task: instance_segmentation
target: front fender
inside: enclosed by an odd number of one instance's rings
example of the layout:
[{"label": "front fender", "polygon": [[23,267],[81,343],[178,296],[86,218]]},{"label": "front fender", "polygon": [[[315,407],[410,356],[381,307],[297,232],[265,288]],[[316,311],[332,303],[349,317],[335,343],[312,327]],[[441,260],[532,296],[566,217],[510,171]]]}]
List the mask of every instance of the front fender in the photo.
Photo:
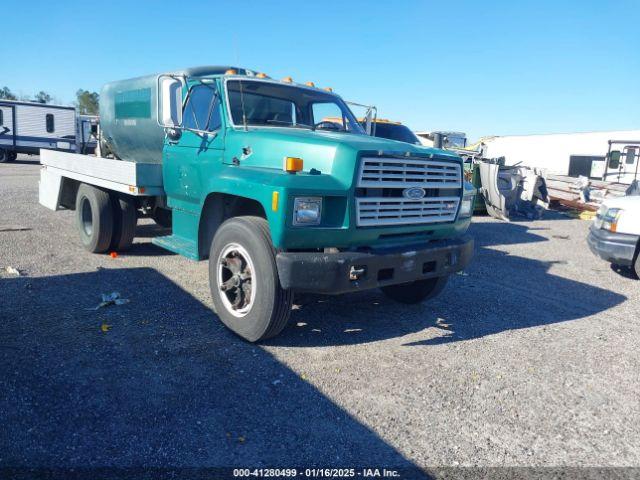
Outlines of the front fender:
[{"label": "front fender", "polygon": [[290,213],[293,196],[309,196],[340,197],[345,199],[345,210],[348,190],[333,176],[325,174],[313,174],[302,172],[292,174],[279,169],[254,167],[230,166],[224,166],[220,174],[211,178],[208,185],[208,194],[219,193],[244,197],[256,201],[262,205],[269,224],[273,244],[275,248],[284,248],[287,219]]}]

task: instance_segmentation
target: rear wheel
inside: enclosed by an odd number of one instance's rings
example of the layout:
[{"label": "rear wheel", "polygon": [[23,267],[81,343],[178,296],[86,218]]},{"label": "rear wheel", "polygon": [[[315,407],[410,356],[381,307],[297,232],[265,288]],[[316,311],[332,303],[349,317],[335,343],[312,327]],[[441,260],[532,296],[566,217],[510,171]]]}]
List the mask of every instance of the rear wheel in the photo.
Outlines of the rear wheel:
[{"label": "rear wheel", "polygon": [[267,222],[264,218],[247,216],[234,218],[226,221],[219,227],[211,245],[209,261],[209,278],[212,297],[216,313],[225,325],[244,339],[254,342],[275,336],[285,327],[290,314],[294,294],[289,290],[284,290],[280,285],[275,259],[275,251],[272,244]]},{"label": "rear wheel", "polygon": [[637,278],[640,279],[640,246],[639,244],[637,251],[635,261],[633,266],[633,270]]},{"label": "rear wheel", "polygon": [[95,253],[101,253],[107,251],[111,242],[113,231],[113,208],[110,195],[106,192],[90,185],[83,184],[79,187],[76,199],[76,220],[82,243],[86,250]]},{"label": "rear wheel", "polygon": [[444,289],[448,280],[448,276],[442,276],[428,279],[420,280],[408,283],[387,286],[381,288],[382,292],[388,297],[398,302],[408,304],[415,304],[436,296]]},{"label": "rear wheel", "polygon": [[13,151],[9,152],[7,152],[7,156],[8,160],[7,160],[8,162],[12,162],[16,160],[17,158],[17,153]]},{"label": "rear wheel", "polygon": [[9,161],[9,159],[8,152],[4,149],[0,148],[0,163],[5,163]]},{"label": "rear wheel", "polygon": [[111,194],[112,201],[114,222],[113,223],[113,233],[110,246],[110,250],[119,251],[127,250],[132,245],[135,234],[137,222],[137,212],[135,199],[128,195]]}]

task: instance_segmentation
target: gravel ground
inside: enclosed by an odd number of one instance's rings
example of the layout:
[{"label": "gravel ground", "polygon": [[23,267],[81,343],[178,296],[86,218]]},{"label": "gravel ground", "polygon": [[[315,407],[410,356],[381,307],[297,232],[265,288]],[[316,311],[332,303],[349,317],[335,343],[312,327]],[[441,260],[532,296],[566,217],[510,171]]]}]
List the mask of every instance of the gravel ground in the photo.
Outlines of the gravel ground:
[{"label": "gravel ground", "polygon": [[[466,272],[454,276],[440,298],[416,307],[390,303],[377,291],[338,297],[308,297],[293,311],[290,325],[279,337],[259,346],[245,343],[223,328],[210,309],[206,262],[196,263],[154,247],[149,238],[163,232],[150,223],[139,224],[135,248],[114,258],[86,253],[79,245],[72,212],[51,212],[37,204],[38,161],[28,157],[16,163],[0,165],[0,410],[0,467],[176,467],[290,465],[428,467],[453,466],[640,466],[640,282],[616,272],[589,252],[585,239],[589,223],[551,212],[543,221],[504,223],[488,218],[475,218],[471,230],[476,240],[476,257]],[[117,291],[131,303],[91,311],[103,293]],[[10,265],[24,274],[16,278],[3,270]]]}]

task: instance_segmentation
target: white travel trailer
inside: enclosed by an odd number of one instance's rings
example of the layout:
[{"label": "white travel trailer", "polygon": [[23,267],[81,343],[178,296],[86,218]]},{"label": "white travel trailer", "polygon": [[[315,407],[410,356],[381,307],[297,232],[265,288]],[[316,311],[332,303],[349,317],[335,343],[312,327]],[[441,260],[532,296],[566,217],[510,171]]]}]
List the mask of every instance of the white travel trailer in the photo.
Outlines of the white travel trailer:
[{"label": "white travel trailer", "polygon": [[76,152],[76,113],[74,107],[62,106],[20,101],[0,100],[0,162],[14,161],[18,153],[33,154],[38,154],[41,148],[72,152]]},{"label": "white travel trailer", "polygon": [[[594,179],[611,181],[628,184],[633,181],[638,171],[640,130],[595,132],[506,136],[489,137],[481,141],[483,156],[487,158],[505,157],[505,165],[520,164],[524,166],[545,169],[548,173],[575,177],[584,176]],[[606,162],[610,144],[612,140],[611,152],[618,151],[625,157],[623,162]]]}]

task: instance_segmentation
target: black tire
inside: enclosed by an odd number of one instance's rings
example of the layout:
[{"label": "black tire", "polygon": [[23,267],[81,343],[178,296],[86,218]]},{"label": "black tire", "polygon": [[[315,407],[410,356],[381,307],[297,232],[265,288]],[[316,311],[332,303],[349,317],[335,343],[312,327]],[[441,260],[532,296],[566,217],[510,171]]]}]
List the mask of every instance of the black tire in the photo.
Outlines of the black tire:
[{"label": "black tire", "polygon": [[11,162],[12,162],[16,161],[17,157],[17,153],[13,151],[7,153],[8,160],[6,161]]},{"label": "black tire", "polygon": [[113,220],[113,207],[110,195],[106,192],[90,185],[85,184],[81,184],[78,190],[76,198],[76,218],[77,224],[80,234],[81,241],[85,249],[93,253],[101,253],[108,250],[112,239],[114,221]]},{"label": "black tire", "polygon": [[635,261],[632,269],[637,279],[640,279],[640,246],[639,244],[637,251]]},{"label": "black tire", "polygon": [[437,296],[444,288],[448,280],[448,276],[443,276],[406,283],[381,287],[382,292],[388,297],[398,302],[406,304],[415,304]]},{"label": "black tire", "polygon": [[111,194],[114,221],[113,224],[113,233],[109,249],[117,252],[126,250],[131,247],[135,235],[135,231],[137,223],[137,211],[135,199],[129,195],[121,194]]},{"label": "black tire", "polygon": [[[246,216],[231,219],[224,222],[218,229],[211,244],[209,262],[209,275],[210,287],[215,310],[223,323],[239,336],[251,342],[255,342],[275,336],[283,330],[289,320],[293,299],[293,291],[282,289],[279,280],[275,258],[276,253],[272,245],[267,221],[259,217]],[[230,295],[222,291],[219,286],[219,273],[220,268],[224,277],[225,267],[220,267],[221,255],[230,249],[232,253],[244,250],[243,255],[247,254],[254,268],[251,274],[251,292],[256,292],[243,316],[237,316],[240,312],[231,306]],[[242,263],[248,266],[249,262]]]},{"label": "black tire", "polygon": [[151,215],[156,224],[162,227],[167,228],[172,228],[172,210],[163,208],[155,207]]},{"label": "black tire", "polygon": [[5,163],[9,161],[9,157],[8,152],[4,149],[0,148],[0,163]]}]

